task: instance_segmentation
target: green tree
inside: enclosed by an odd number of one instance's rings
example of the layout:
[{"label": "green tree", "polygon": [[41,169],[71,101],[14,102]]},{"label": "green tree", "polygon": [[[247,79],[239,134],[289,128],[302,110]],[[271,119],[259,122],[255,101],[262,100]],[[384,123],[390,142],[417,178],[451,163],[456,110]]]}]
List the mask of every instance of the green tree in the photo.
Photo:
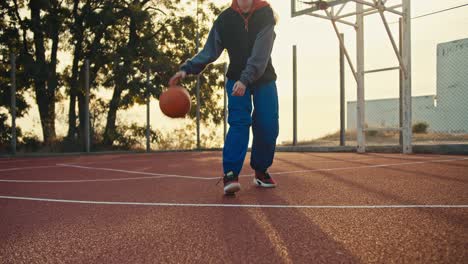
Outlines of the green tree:
[{"label": "green tree", "polygon": [[[21,47],[21,42],[20,31],[17,26],[17,23],[14,6],[9,2],[0,2],[0,8],[3,12],[0,12],[0,109],[5,109],[9,112],[11,112],[11,81],[10,77],[11,69],[10,65],[11,65],[10,55],[15,53],[16,61],[16,111],[17,117],[23,117],[29,108],[25,96],[31,84],[28,74],[25,70],[25,65],[27,61],[27,57],[18,52]],[[0,145],[9,145],[11,138],[11,127],[7,124],[8,120],[8,115],[5,113],[0,113]],[[19,128],[17,130],[17,137],[21,137],[21,132]],[[1,149],[6,149],[6,147],[0,147]]]},{"label": "green tree", "polygon": [[[82,142],[82,138],[84,134],[85,122],[85,87],[84,83],[85,69],[85,61],[87,58],[90,62],[90,77],[91,87],[96,87],[102,85],[101,76],[108,74],[108,68],[115,55],[115,49],[111,40],[119,37],[119,33],[115,29],[120,20],[124,19],[126,15],[120,7],[120,1],[96,0],[68,0],[68,4],[72,7],[72,14],[67,22],[70,34],[67,36],[73,56],[71,68],[67,69],[68,73],[67,83],[68,85],[67,90],[70,99],[69,103],[68,128],[67,139],[76,142]],[[77,114],[77,106],[78,108],[78,117]]]},{"label": "green tree", "polygon": [[[113,40],[117,48],[113,63],[109,68],[112,72],[105,80],[104,85],[113,89],[113,94],[109,104],[109,109],[103,138],[104,144],[111,145],[117,136],[116,125],[117,110],[126,109],[136,104],[143,104],[147,87],[146,83],[145,74],[148,70],[152,73],[150,77],[152,86],[150,93],[157,98],[165,88],[170,77],[177,69],[183,59],[193,56],[195,52],[196,19],[191,16],[180,16],[185,11],[176,7],[173,2],[158,6],[150,1],[131,1],[126,7],[128,18],[119,32],[123,33],[125,42],[121,38]],[[209,67],[202,77],[201,110],[201,117],[203,121],[219,124],[222,120],[222,110],[216,102],[220,99],[220,95],[215,92],[223,87],[223,65]],[[214,5],[210,5],[200,9],[200,32],[202,37],[206,37],[209,31],[210,22],[221,10]],[[194,89],[195,85],[194,79],[190,79],[187,86],[191,92],[194,107],[190,115],[191,119],[195,117],[196,102]]]},{"label": "green tree", "polygon": [[56,137],[55,126],[55,104],[57,101],[57,92],[62,76],[57,72],[58,56],[60,37],[64,30],[63,25],[65,19],[68,15],[68,10],[63,5],[63,3],[56,0],[10,0],[3,3],[2,10],[4,10],[2,14],[8,22],[7,29],[11,33],[8,37],[12,37],[10,49],[17,52],[19,59],[19,64],[23,67],[25,73],[20,80],[24,82],[31,82],[39,110],[44,141],[46,145],[54,141]]},{"label": "green tree", "polygon": [[[137,104],[143,104],[146,93],[158,98],[167,85],[168,80],[182,62],[196,53],[194,40],[196,35],[197,21],[184,6],[188,3],[194,8],[194,2],[175,0],[9,0],[0,2],[0,59],[3,63],[0,67],[0,107],[9,107],[9,53],[13,50],[17,55],[17,98],[18,116],[22,116],[28,108],[25,98],[28,91],[32,92],[39,111],[44,142],[48,144],[56,140],[55,123],[56,119],[55,104],[64,98],[69,98],[68,113],[68,129],[67,138],[72,142],[81,142],[84,134],[85,118],[84,63],[87,58],[90,62],[90,78],[93,100],[97,100],[99,96],[97,88],[102,87],[112,91],[112,98],[106,105],[106,116],[101,138],[104,143],[111,146],[117,134],[118,124],[116,118],[118,111],[127,109]],[[219,124],[222,120],[222,110],[218,103],[223,85],[223,65],[211,65],[201,77],[201,113],[202,123]],[[206,37],[215,15],[219,14],[222,9],[200,0],[200,20],[199,27],[202,40]],[[195,78],[188,78],[184,84],[192,95],[193,108],[189,116],[195,119]],[[73,58],[63,71],[59,70],[59,52],[68,53]],[[151,87],[147,90],[146,79],[146,71],[151,71],[150,79]],[[63,98],[60,88],[64,88],[65,93]],[[1,117],[1,122],[7,122],[5,117]]]}]

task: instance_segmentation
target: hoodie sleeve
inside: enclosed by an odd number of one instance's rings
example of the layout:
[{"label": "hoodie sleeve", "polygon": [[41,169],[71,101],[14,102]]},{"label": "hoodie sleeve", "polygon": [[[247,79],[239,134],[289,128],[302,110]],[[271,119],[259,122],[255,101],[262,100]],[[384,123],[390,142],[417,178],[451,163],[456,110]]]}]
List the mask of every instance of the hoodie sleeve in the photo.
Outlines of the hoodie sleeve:
[{"label": "hoodie sleeve", "polygon": [[240,80],[243,84],[247,86],[251,84],[258,79],[263,75],[270,59],[273,46],[276,35],[274,31],[274,24],[270,24],[263,28],[263,30],[258,33],[253,47],[252,53],[248,60],[245,69],[241,72]]},{"label": "hoodie sleeve", "polygon": [[200,73],[205,69],[207,65],[215,61],[220,56],[224,49],[219,32],[218,23],[215,22],[210,32],[207,40],[202,50],[192,58],[187,60],[184,64],[181,65],[180,70],[184,71],[188,74],[195,74],[195,75]]}]

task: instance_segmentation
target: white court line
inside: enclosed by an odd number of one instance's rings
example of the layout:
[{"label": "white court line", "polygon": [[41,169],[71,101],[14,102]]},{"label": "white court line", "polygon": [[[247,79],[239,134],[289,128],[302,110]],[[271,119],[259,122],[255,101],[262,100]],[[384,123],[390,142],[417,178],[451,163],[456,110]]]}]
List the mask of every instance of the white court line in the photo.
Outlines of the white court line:
[{"label": "white court line", "polygon": [[306,170],[289,171],[283,172],[275,172],[269,173],[272,175],[281,175],[288,174],[303,173],[310,172],[331,171],[347,170],[354,169],[374,168],[389,167],[394,167],[404,165],[429,164],[427,163],[441,163],[446,162],[461,161],[468,160],[468,158],[461,158],[457,159],[453,159],[435,160],[426,160],[424,161],[410,162],[394,163],[388,164],[370,165],[356,166],[337,168],[320,169]]},{"label": "white court line", "polygon": [[70,167],[83,169],[94,170],[100,170],[107,171],[124,173],[133,174],[149,175],[154,176],[161,176],[161,178],[182,178],[193,179],[206,180],[210,180],[220,178],[218,177],[204,177],[190,176],[180,175],[170,174],[154,173],[138,171],[124,170],[107,168],[82,166],[69,164],[57,164],[57,166]]},{"label": "white court line", "polygon": [[6,196],[0,196],[0,199],[17,200],[39,201],[44,202],[67,203],[102,205],[121,205],[144,206],[174,207],[220,207],[253,208],[291,208],[314,209],[387,209],[410,208],[468,208],[468,205],[280,205],[258,204],[207,204],[185,203],[163,203],[141,202],[126,202],[96,201],[76,200],[54,199],[44,198],[28,197]]},{"label": "white court line", "polygon": [[0,172],[14,171],[23,170],[36,169],[51,168],[55,168],[58,166],[56,165],[52,165],[48,166],[39,166],[27,167],[11,168],[4,169],[0,169]]},{"label": "white court line", "polygon": [[[80,165],[90,165],[97,164],[118,163],[134,163],[147,162],[151,162],[160,157],[146,157],[148,158],[136,159],[132,159],[112,160],[97,161],[91,162],[93,161],[87,162],[69,163],[67,164]],[[171,158],[169,159],[164,157],[160,160],[167,162],[182,161],[187,161],[192,160],[197,161],[201,159],[207,159],[203,157],[199,157],[187,158],[186,157],[180,158]],[[218,156],[214,157],[209,157],[209,159],[212,159],[221,160],[222,156],[216,157]]]},{"label": "white court line", "polygon": [[122,178],[100,179],[77,180],[18,180],[0,179],[0,182],[15,183],[76,183],[97,182],[105,182],[124,181],[137,180],[150,179],[169,178],[171,177],[165,176],[150,176],[146,177],[140,177]]},{"label": "white court line", "polygon": [[[9,164],[17,163],[34,162],[51,161],[55,161],[62,159],[67,158],[67,156],[57,156],[55,157],[41,157],[21,158],[10,158],[0,159],[0,163],[11,163]],[[76,158],[71,157],[67,159],[70,160],[78,161],[76,159]]]},{"label": "white court line", "polygon": [[[74,183],[97,182],[129,181],[130,180],[155,179],[164,178],[178,178],[198,180],[219,180],[220,177],[204,177],[190,176],[166,174],[135,171],[122,170],[106,168],[99,168],[65,164],[56,164],[59,166],[81,168],[81,169],[98,170],[110,171],[124,173],[134,174],[151,175],[146,177],[121,178],[99,179],[75,180],[22,180],[4,179],[0,179],[0,182],[19,183]],[[278,172],[272,172],[271,175],[281,175],[312,172],[329,171],[351,170],[356,169],[376,168],[387,167],[395,167],[403,165],[410,165],[421,164],[436,163],[460,161],[468,160],[468,156],[467,158],[452,159],[417,161],[419,162],[394,163],[390,164],[370,165],[335,168],[305,170]],[[254,174],[245,174],[238,177],[252,177]]]},{"label": "white court line", "polygon": [[[101,161],[91,162],[67,163],[67,164],[84,166],[89,165],[96,164],[117,163],[124,163],[145,162],[151,162],[155,159],[149,158],[145,158],[145,159],[123,160],[114,161],[112,160]],[[361,158],[363,159],[347,160],[317,160],[311,161],[308,163],[333,163],[346,162],[361,161],[374,160],[377,158]],[[192,160],[196,161],[201,159],[199,158],[187,158],[177,159],[176,158],[168,160],[166,159],[162,161],[166,161],[171,162],[172,160],[185,161]],[[210,159],[213,159],[220,160],[223,158],[220,156],[218,157],[210,157]]]},{"label": "white court line", "polygon": [[[356,162],[373,160],[378,159],[389,159],[397,157],[398,159],[415,160],[425,160],[437,158],[441,158],[443,156],[419,156],[409,157],[402,154],[395,154],[391,156],[376,155],[372,157],[356,159],[342,160],[327,160],[329,159],[308,161],[308,163],[329,163],[352,162]],[[145,162],[149,162],[153,161],[154,157],[146,157],[148,158],[140,159],[116,160],[109,160],[90,162],[66,163],[70,165],[75,165],[84,166],[96,164],[119,163],[126,163]],[[164,161],[181,160],[185,161],[189,160],[193,160],[197,161],[201,158],[194,157],[196,158],[185,158],[179,159],[173,158],[169,160],[165,159]],[[210,159],[214,159],[218,160],[223,157],[210,157]],[[306,160],[306,158],[299,159],[302,161]]]},{"label": "white court line", "polygon": [[[122,161],[106,161],[104,162],[88,162],[77,164],[73,164],[69,163],[65,164],[60,164],[43,166],[23,167],[14,168],[0,169],[0,173],[3,172],[35,169],[55,168],[58,166],[75,167],[79,166],[88,168],[94,168],[92,167],[81,166],[84,165],[106,163],[117,162],[122,164]],[[367,158],[351,160],[336,160],[312,161],[307,163],[329,163],[352,162],[357,162],[373,160],[377,158],[372,158]],[[146,159],[136,160],[141,161],[149,162],[152,160]],[[185,178],[193,176],[173,175],[176,176]],[[193,177],[196,179],[208,179],[205,177]],[[416,159],[411,160],[426,160],[430,157],[426,158]],[[132,160],[123,161],[124,163],[132,162]],[[389,158],[384,156],[380,156],[378,158]],[[134,178],[137,179],[148,179],[145,177],[143,178]],[[76,181],[65,181],[68,182],[78,182]],[[98,179],[92,181],[102,181]],[[51,182],[49,181],[40,181],[43,182]],[[163,175],[166,176],[173,176],[171,175]],[[246,176],[251,176],[250,174]],[[192,158],[195,159],[197,158]],[[129,171],[124,171],[127,172]],[[80,182],[82,181],[77,181]]]},{"label": "white court line", "polygon": [[208,180],[219,179],[219,177],[203,177],[189,176],[169,174],[154,173],[137,171],[119,170],[118,169],[104,168],[90,167],[74,165],[66,164],[57,164],[57,166],[66,167],[78,168],[82,169],[95,170],[99,170],[132,174],[147,175],[151,176],[141,177],[119,178],[95,179],[73,180],[24,180],[4,179],[0,179],[0,182],[15,183],[75,183],[98,182],[108,182],[123,181],[138,180],[149,179],[172,178],[192,179],[201,180]]}]

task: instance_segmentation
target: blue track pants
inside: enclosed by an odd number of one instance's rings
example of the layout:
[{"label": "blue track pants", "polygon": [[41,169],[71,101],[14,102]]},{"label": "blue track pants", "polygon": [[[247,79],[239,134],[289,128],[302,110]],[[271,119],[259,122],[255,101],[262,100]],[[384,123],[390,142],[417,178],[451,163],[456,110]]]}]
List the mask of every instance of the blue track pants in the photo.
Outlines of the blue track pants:
[{"label": "blue track pants", "polygon": [[[236,81],[232,80],[228,80],[227,84],[228,104],[228,118],[229,128],[223,150],[223,168],[225,174],[231,170],[236,174],[240,174],[245,158],[248,147],[250,128],[252,125],[253,137],[250,165],[253,169],[259,171],[265,171],[272,165],[275,152],[276,141],[279,131],[278,98],[276,85],[275,81],[247,88],[244,96],[232,96],[232,90]],[[252,101],[253,103],[253,114],[252,111]]]}]

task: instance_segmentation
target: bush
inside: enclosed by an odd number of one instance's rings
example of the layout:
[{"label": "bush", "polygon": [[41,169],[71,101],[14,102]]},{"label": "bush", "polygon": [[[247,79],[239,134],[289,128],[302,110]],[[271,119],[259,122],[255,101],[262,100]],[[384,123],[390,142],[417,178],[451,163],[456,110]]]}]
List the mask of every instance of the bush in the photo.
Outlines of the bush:
[{"label": "bush", "polygon": [[426,134],[428,132],[429,124],[425,122],[419,122],[415,124],[414,124],[412,128],[413,133],[420,134]]},{"label": "bush", "polygon": [[[11,126],[7,124],[8,117],[7,114],[0,113],[0,152],[7,152],[11,151],[12,127]],[[18,126],[16,129],[16,134],[17,140],[21,138],[23,134],[21,129]]]},{"label": "bush", "polygon": [[22,137],[19,147],[20,150],[24,152],[35,152],[39,151],[42,145],[42,143],[37,136],[31,134],[27,134]]},{"label": "bush", "polygon": [[0,114],[0,145],[9,145],[11,140],[11,128],[10,126],[6,124],[8,117],[6,114]]},{"label": "bush", "polygon": [[366,132],[366,136],[371,137],[376,137],[379,133],[379,131],[375,130],[367,130]]}]

